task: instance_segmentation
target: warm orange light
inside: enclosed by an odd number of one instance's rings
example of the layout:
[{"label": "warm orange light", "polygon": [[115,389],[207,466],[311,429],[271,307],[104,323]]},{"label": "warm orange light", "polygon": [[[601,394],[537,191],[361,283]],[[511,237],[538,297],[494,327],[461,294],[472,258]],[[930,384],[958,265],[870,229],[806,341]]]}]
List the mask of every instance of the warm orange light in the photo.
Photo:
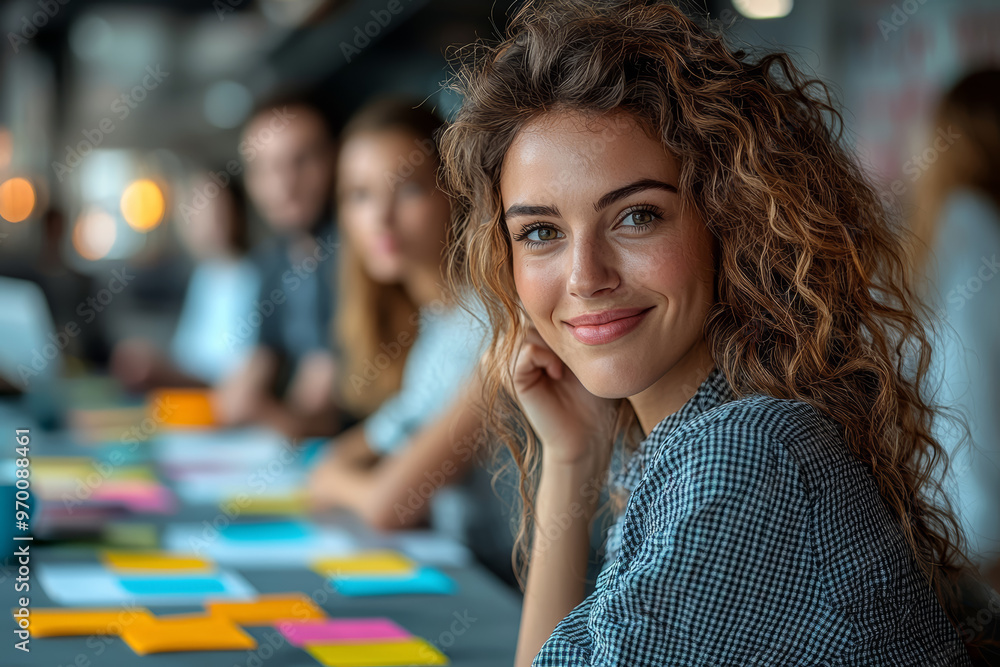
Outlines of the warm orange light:
[{"label": "warm orange light", "polygon": [[28,179],[17,177],[8,180],[0,184],[0,216],[12,223],[16,223],[24,220],[32,213],[36,200],[34,189]]},{"label": "warm orange light", "polygon": [[110,251],[115,242],[116,232],[115,222],[111,215],[101,210],[93,210],[82,215],[78,220],[74,228],[72,238],[73,245],[78,254],[85,259],[93,261],[104,258]]},{"label": "warm orange light", "polygon": [[146,232],[156,227],[163,219],[165,208],[165,203],[163,194],[159,187],[152,180],[144,179],[133,182],[127,187],[121,198],[121,211],[127,223],[133,228],[141,232]]}]

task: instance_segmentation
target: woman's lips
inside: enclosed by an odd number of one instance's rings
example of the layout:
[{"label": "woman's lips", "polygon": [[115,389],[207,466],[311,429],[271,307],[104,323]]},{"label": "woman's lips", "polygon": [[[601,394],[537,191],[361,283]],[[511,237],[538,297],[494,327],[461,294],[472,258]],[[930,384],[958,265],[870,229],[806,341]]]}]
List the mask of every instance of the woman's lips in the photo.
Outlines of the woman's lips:
[{"label": "woman's lips", "polygon": [[653,308],[643,308],[618,309],[580,316],[564,321],[575,338],[582,343],[588,345],[599,345],[609,343],[622,337],[634,330]]},{"label": "woman's lips", "polygon": [[374,246],[377,252],[384,255],[396,255],[399,251],[399,243],[393,236],[385,235],[377,238],[374,243]]}]

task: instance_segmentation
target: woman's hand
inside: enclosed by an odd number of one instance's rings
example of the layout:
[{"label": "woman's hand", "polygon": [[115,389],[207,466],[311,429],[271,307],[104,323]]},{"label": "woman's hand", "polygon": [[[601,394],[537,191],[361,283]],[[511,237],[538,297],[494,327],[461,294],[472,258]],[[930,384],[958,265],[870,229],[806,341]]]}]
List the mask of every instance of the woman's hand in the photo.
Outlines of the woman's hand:
[{"label": "woman's hand", "polygon": [[592,491],[601,488],[612,448],[617,401],[599,398],[590,393],[533,328],[528,328],[512,370],[514,390],[520,404],[541,442],[542,454],[541,475],[534,505],[534,540],[531,553],[515,661],[518,667],[528,666],[555,627],[584,597],[591,522],[600,495]]},{"label": "woman's hand", "polygon": [[273,353],[264,348],[258,348],[235,373],[223,380],[213,391],[213,407],[217,419],[223,426],[233,426],[256,422],[266,410],[269,402],[273,404],[269,388],[277,372],[277,360]]},{"label": "woman's hand", "polygon": [[548,346],[534,327],[528,327],[512,370],[515,395],[543,445],[545,458],[553,462],[571,464],[590,460],[600,467],[605,464],[611,449],[617,401],[597,397],[590,393],[563,362]]},{"label": "woman's hand", "polygon": [[159,372],[165,364],[162,354],[157,347],[148,341],[140,339],[129,339],[116,344],[110,357],[110,368],[112,375],[118,379],[127,390],[135,392],[146,391],[157,384]]}]

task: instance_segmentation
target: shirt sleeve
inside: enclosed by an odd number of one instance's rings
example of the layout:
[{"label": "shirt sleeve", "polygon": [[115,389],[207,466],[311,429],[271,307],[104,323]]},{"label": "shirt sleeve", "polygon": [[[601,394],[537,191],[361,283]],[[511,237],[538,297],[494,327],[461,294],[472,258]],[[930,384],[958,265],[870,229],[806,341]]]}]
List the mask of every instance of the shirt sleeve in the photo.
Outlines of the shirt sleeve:
[{"label": "shirt sleeve", "polygon": [[371,449],[380,454],[390,454],[401,447],[421,428],[443,413],[457,397],[473,375],[482,352],[483,331],[474,319],[459,311],[421,330],[407,358],[400,391],[381,405],[365,422],[365,437]]},{"label": "shirt sleeve", "polygon": [[365,420],[364,427],[366,441],[373,452],[383,455],[390,454],[399,448],[405,439],[413,433],[420,424],[422,408],[432,409],[434,404],[426,405],[419,395],[405,389],[384,402],[378,409]]},{"label": "shirt sleeve", "polygon": [[259,292],[259,277],[255,267],[248,260],[232,265],[199,264],[192,274],[186,293],[181,315],[171,343],[171,356],[175,364],[189,374],[211,384],[215,384],[232,372],[244,361],[257,341],[257,328],[251,325],[254,300]]},{"label": "shirt sleeve", "polygon": [[[808,550],[797,543],[784,543],[782,526],[804,525],[808,520],[804,492],[792,458],[776,443],[738,441],[718,433],[707,433],[673,447],[683,454],[658,456],[632,494],[622,527],[621,548],[615,562],[602,574],[602,586],[558,626],[534,662],[537,667],[564,665],[594,665],[609,666],[719,664],[778,664],[782,655],[781,642],[804,643],[807,639],[788,632],[784,616],[793,612],[795,591],[784,586],[789,572],[807,570]],[[762,649],[768,659],[760,663]]]}]

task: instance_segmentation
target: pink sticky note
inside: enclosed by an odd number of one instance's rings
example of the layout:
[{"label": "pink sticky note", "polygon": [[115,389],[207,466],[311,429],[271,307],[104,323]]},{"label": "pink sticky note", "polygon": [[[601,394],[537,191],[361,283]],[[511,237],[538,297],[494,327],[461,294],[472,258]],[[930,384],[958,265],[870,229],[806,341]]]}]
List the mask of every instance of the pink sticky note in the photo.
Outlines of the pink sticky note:
[{"label": "pink sticky note", "polygon": [[413,636],[388,618],[361,618],[359,619],[332,619],[293,621],[282,621],[277,623],[277,627],[291,644],[300,647],[310,643],[325,643],[354,642],[360,640],[386,640],[405,639]]},{"label": "pink sticky note", "polygon": [[165,487],[156,483],[151,484],[147,482],[106,482],[95,491],[90,498],[95,501],[114,503],[119,503],[136,512],[169,513],[174,509],[173,497],[170,491]]}]

